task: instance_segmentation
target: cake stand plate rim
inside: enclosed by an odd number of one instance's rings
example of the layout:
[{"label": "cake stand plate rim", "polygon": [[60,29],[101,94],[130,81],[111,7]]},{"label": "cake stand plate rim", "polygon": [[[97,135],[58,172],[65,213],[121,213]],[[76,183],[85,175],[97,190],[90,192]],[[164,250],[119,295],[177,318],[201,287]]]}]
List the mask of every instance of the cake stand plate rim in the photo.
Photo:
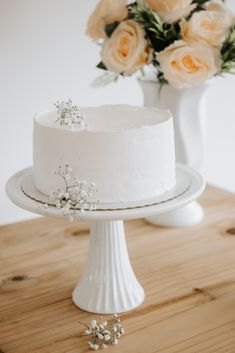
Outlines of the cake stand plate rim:
[{"label": "cake stand plate rim", "polygon": [[[179,163],[176,163],[176,177],[175,194],[177,195],[177,189],[182,188],[182,177],[178,177],[181,175],[187,176],[190,180],[189,185],[185,185],[185,191],[179,195],[167,200],[165,200],[158,204],[149,204],[149,205],[126,208],[124,203],[120,204],[121,208],[106,210],[101,210],[87,211],[83,214],[77,214],[73,215],[74,219],[90,221],[115,220],[138,218],[166,213],[181,207],[185,206],[199,197],[205,189],[205,182],[203,177],[196,171],[189,167]],[[32,174],[32,167],[28,167],[14,174],[8,181],[6,185],[6,192],[11,201],[18,206],[28,211],[45,216],[60,217],[65,217],[60,210],[54,207],[46,208],[38,202],[25,195],[21,189],[22,177],[31,172]],[[148,203],[149,199],[141,200],[142,203]],[[164,193],[161,197],[164,198]]]}]

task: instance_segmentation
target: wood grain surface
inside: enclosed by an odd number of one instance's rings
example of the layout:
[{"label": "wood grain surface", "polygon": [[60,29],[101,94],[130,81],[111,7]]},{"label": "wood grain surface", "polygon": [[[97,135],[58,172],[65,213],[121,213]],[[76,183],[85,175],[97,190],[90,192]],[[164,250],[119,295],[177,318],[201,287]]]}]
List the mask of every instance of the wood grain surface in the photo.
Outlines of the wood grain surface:
[{"label": "wood grain surface", "polygon": [[[110,347],[107,351],[118,353],[235,353],[235,196],[213,187],[209,187],[201,198],[201,202],[205,208],[205,218],[203,224],[190,228],[173,229],[151,226],[142,219],[125,222],[127,242],[132,265],[139,280],[145,289],[146,301],[135,310],[120,315],[126,333],[121,339],[119,345]],[[71,223],[62,219],[40,218],[35,220],[0,227],[0,353],[88,353],[87,339],[79,337],[83,330],[78,321],[88,322],[98,316],[81,311],[72,304],[71,293],[83,271],[88,251],[89,234],[88,223]]]}]

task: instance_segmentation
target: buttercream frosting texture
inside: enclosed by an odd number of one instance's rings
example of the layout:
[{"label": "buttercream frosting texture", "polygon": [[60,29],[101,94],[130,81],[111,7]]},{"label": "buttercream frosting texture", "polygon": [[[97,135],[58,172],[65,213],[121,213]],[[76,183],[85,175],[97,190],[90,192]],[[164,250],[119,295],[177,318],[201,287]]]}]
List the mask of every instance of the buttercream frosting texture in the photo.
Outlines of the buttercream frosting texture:
[{"label": "buttercream frosting texture", "polygon": [[86,119],[87,129],[72,128],[59,125],[55,123],[57,113],[53,111],[46,111],[35,116],[33,141],[34,159],[33,171],[35,185],[39,191],[47,195],[51,194],[56,189],[62,186],[59,178],[52,171],[57,170],[59,165],[69,164],[72,168],[72,176],[76,176],[81,180],[85,180],[89,183],[95,182],[97,188],[96,199],[103,203],[127,202],[141,200],[157,196],[172,188],[175,183],[175,160],[173,122],[171,114],[167,111],[163,110],[122,105],[118,106],[105,106],[89,108],[82,108],[81,112]]}]

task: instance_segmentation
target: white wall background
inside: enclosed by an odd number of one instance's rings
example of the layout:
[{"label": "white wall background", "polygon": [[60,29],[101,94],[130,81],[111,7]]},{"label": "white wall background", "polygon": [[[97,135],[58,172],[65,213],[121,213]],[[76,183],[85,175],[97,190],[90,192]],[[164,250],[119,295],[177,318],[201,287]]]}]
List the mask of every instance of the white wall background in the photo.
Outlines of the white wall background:
[{"label": "white wall background", "polygon": [[[70,98],[79,105],[95,105],[109,103],[125,103],[142,105],[142,95],[135,78],[128,78],[104,88],[94,89],[89,85],[100,73],[95,67],[99,59],[99,48],[84,35],[87,19],[97,1],[71,0],[0,0],[0,224],[13,222],[35,216],[14,206],[7,198],[4,190],[7,179],[15,172],[32,164],[32,119],[35,112],[50,108],[55,101]],[[231,77],[227,79],[218,79],[211,88],[209,94],[209,102],[206,163],[205,168],[208,181],[231,191],[235,191],[235,102],[234,98],[235,88],[235,78]],[[235,13],[235,1],[229,0],[228,3]]]}]

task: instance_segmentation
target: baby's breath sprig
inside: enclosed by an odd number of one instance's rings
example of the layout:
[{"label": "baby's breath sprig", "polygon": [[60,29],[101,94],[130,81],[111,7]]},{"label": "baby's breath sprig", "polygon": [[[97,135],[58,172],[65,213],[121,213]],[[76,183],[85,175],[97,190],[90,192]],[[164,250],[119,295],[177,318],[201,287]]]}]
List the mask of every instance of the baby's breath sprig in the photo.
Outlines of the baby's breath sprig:
[{"label": "baby's breath sprig", "polygon": [[63,179],[64,185],[66,187],[55,190],[50,196],[50,202],[63,212],[64,216],[68,215],[71,222],[75,213],[83,214],[86,210],[92,211],[96,209],[96,204],[90,201],[92,199],[94,191],[97,191],[95,183],[88,184],[87,181],[82,181],[75,177],[72,178],[70,174],[73,169],[66,163],[65,167],[59,166],[58,170],[53,173]]},{"label": "baby's breath sprig", "polygon": [[75,105],[73,105],[71,99],[70,98],[67,102],[65,101],[60,102],[58,100],[54,105],[57,111],[57,120],[54,122],[58,122],[63,126],[67,126],[72,127],[76,125],[81,128],[81,129],[87,127],[86,122],[84,117],[79,110],[79,108]]},{"label": "baby's breath sprig", "polygon": [[102,318],[104,317],[100,317],[99,320],[91,320],[90,324],[86,324],[79,322],[81,324],[86,328],[84,332],[85,333],[79,336],[81,337],[85,336],[89,337],[88,347],[92,350],[97,350],[101,348],[105,349],[110,345],[118,345],[120,337],[124,334],[124,329],[120,322],[120,317],[116,314],[114,314],[110,323],[109,323]]}]

